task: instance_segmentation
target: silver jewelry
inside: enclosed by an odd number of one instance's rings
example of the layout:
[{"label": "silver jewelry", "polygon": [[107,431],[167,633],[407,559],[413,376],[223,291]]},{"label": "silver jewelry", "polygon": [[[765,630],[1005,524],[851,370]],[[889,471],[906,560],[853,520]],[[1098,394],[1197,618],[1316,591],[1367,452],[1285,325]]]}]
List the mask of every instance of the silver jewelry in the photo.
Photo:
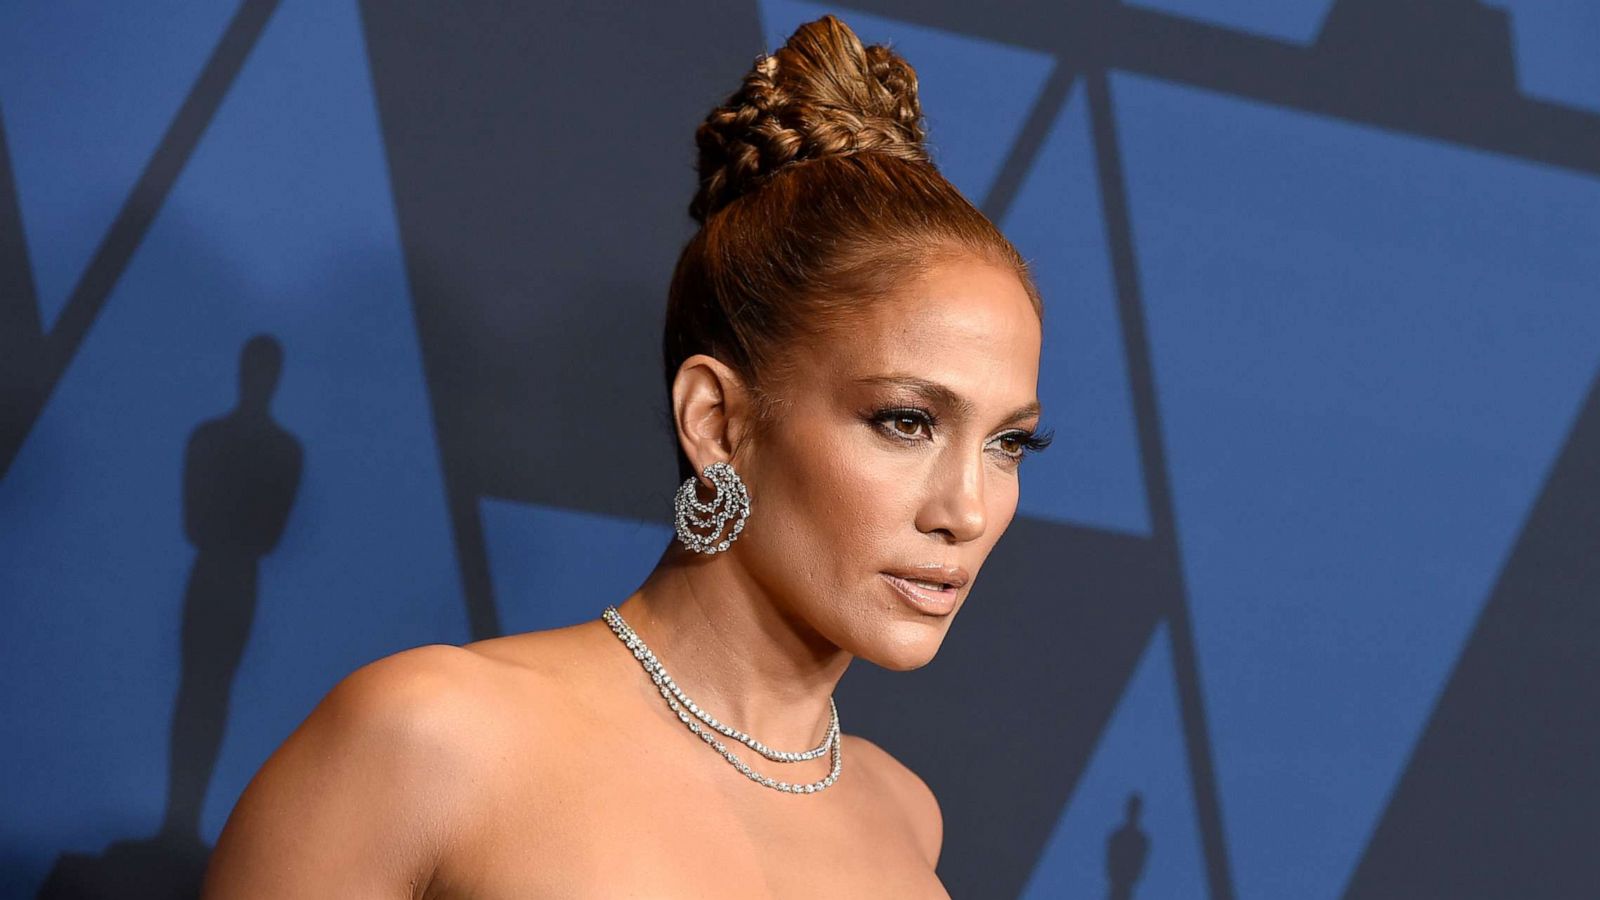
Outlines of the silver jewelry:
[{"label": "silver jewelry", "polygon": [[[697,499],[696,478],[687,478],[677,491],[674,502],[677,537],[692,550],[709,555],[726,550],[742,530],[750,510],[750,498],[743,482],[728,461],[718,461],[708,465],[701,474],[715,486],[715,494],[709,502],[703,503]],[[717,538],[727,521],[738,516],[727,537],[719,542]],[[696,534],[691,528],[710,530],[708,535]]]},{"label": "silver jewelry", "polygon": [[613,616],[608,616],[607,621],[631,649],[642,648],[641,661],[652,675],[659,674],[663,677],[657,684],[670,692],[682,705],[703,722],[725,735],[736,739],[770,759],[780,762],[793,762],[814,759],[828,752],[837,727],[837,710],[830,696],[830,726],[819,745],[806,751],[796,752],[774,750],[748,734],[723,724],[702,709],[684,693],[666,673],[637,633],[632,630],[618,612]]},{"label": "silver jewelry", "polygon": [[[621,641],[625,643],[650,676],[669,706],[686,726],[749,778],[773,789],[793,793],[814,793],[834,784],[842,768],[842,743],[836,706],[830,696],[830,722],[823,741],[818,747],[802,752],[775,751],[750,736],[717,721],[684,694],[641,638],[627,624],[615,606],[607,606],[601,615]],[[793,762],[811,759],[831,750],[831,773],[819,780],[803,784],[776,780],[753,770],[729,749],[725,743],[712,736],[711,729],[738,740],[770,759],[781,762]],[[700,727],[702,721],[711,728]]]}]

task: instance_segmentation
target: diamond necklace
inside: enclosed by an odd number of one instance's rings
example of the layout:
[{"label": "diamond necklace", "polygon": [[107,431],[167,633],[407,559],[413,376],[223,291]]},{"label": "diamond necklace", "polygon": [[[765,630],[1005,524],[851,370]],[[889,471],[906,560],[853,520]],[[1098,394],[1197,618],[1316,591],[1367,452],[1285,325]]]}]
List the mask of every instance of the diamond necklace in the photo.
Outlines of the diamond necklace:
[{"label": "diamond necklace", "polygon": [[[836,705],[830,696],[830,724],[821,744],[802,753],[773,750],[747,734],[725,725],[701,709],[682,692],[639,635],[631,629],[615,606],[607,606],[601,616],[640,662],[669,706],[686,726],[749,778],[770,788],[791,793],[814,793],[825,789],[837,780],[842,766],[842,744]],[[815,758],[831,750],[832,767],[830,773],[820,780],[803,784],[776,780],[753,770],[729,749],[725,743],[712,736],[710,729],[736,739],[770,759],[781,762],[794,762]],[[702,722],[711,728],[700,727]]]}]

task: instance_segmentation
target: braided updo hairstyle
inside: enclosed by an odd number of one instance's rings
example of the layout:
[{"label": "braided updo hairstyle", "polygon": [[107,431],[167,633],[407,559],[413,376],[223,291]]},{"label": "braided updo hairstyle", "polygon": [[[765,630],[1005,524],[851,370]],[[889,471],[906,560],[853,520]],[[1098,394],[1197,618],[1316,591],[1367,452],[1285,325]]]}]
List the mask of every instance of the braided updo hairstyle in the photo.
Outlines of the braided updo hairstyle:
[{"label": "braided updo hairstyle", "polygon": [[[967,256],[1014,270],[1042,320],[1042,303],[1026,262],[1002,233],[939,172],[929,156],[915,70],[887,45],[865,46],[839,18],[829,15],[800,26],[777,51],[758,57],[739,88],[709,114],[697,130],[699,188],[688,209],[700,227],[682,251],[670,284],[663,345],[668,396],[681,363],[696,352],[711,355],[734,370],[752,393],[755,409],[754,435],[774,421],[782,399],[772,390],[791,374],[793,358],[783,352],[793,340],[819,338],[848,323],[851,311],[892,294],[941,261]],[[678,446],[679,479],[697,474]]]}]

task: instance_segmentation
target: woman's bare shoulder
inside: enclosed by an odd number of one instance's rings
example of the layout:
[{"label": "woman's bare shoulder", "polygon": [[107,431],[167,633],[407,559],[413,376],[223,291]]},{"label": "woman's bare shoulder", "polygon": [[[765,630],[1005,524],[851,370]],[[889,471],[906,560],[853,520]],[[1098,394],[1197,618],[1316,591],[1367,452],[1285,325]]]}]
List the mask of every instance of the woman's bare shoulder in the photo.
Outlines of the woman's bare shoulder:
[{"label": "woman's bare shoulder", "polygon": [[598,619],[571,625],[517,633],[474,641],[459,648],[484,660],[518,671],[539,676],[546,686],[553,686],[574,669],[586,665],[604,639],[613,641],[609,629]]},{"label": "woman's bare shoulder", "polygon": [[360,723],[369,733],[406,738],[411,746],[452,755],[464,761],[473,756],[502,760],[507,745],[545,742],[540,729],[559,730],[575,706],[572,687],[582,655],[572,647],[578,636],[574,628],[559,628],[476,641],[465,645],[431,644],[411,648],[371,662],[348,675],[324,701],[347,710],[351,722]]},{"label": "woman's bare shoulder", "polygon": [[458,730],[486,710],[507,699],[514,675],[504,663],[453,644],[428,644],[404,650],[365,664],[342,679],[323,701],[345,713],[350,724],[381,732],[400,730],[420,736],[437,730],[440,736],[472,736],[482,729]]},{"label": "woman's bare shoulder", "polygon": [[846,753],[867,764],[885,790],[902,812],[931,866],[936,866],[942,847],[943,830],[942,813],[935,794],[918,774],[876,743],[858,735],[845,734],[842,738]]},{"label": "woman's bare shoulder", "polygon": [[207,898],[329,892],[351,897],[376,896],[427,881],[443,844],[483,799],[477,793],[494,780],[483,775],[504,756],[493,751],[504,739],[505,719],[497,714],[509,689],[499,664],[454,645],[430,644],[397,652],[361,666],[339,681],[264,763],[236,803],[214,850],[205,885]]},{"label": "woman's bare shoulder", "polygon": [[[387,699],[396,696],[411,700],[444,699],[454,701],[469,699],[489,700],[508,675],[506,663],[472,649],[472,645],[434,643],[403,650],[367,663],[348,674],[329,695],[345,694],[354,702],[380,710],[388,707]],[[424,710],[439,712],[431,705]]]}]

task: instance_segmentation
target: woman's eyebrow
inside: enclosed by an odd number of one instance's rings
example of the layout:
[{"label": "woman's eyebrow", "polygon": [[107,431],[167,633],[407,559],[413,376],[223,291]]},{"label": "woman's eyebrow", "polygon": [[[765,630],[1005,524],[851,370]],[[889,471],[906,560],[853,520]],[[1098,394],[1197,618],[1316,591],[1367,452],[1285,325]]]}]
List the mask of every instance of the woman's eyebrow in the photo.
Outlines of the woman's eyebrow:
[{"label": "woman's eyebrow", "polygon": [[[915,391],[934,403],[952,411],[955,416],[968,417],[974,413],[974,403],[943,384],[916,376],[904,374],[886,374],[856,378],[856,383],[875,386],[888,385],[901,386]],[[1002,424],[1007,425],[1041,414],[1041,404],[1036,400],[1020,406],[1002,419]]]}]

